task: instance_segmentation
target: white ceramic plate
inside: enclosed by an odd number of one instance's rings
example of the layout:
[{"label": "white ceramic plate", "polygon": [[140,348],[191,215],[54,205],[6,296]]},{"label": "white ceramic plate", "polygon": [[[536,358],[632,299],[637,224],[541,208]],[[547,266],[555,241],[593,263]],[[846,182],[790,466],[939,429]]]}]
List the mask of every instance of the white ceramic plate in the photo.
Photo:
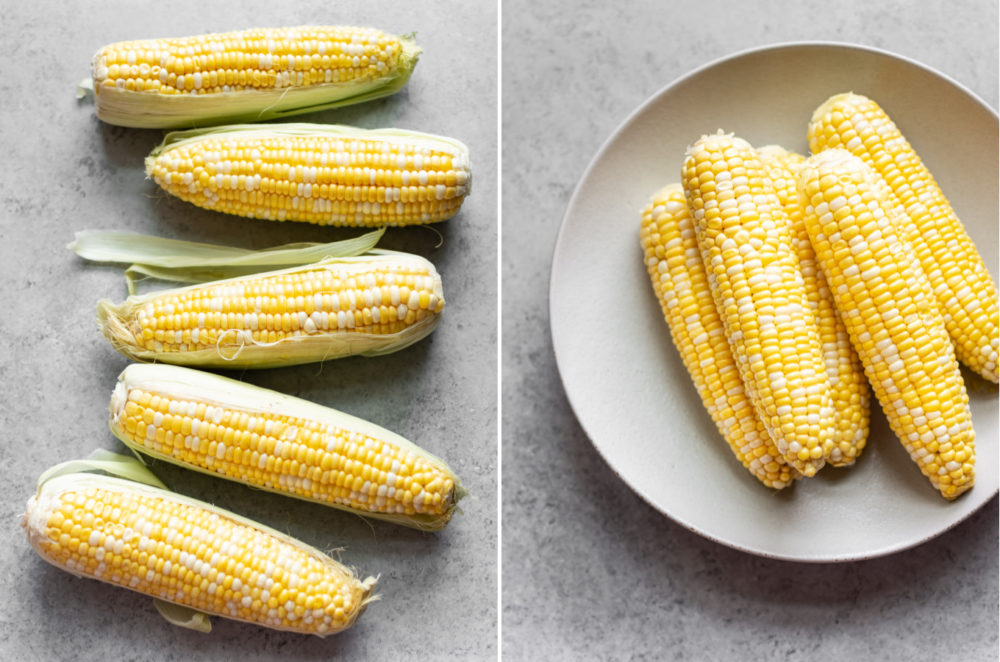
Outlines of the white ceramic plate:
[{"label": "white ceramic plate", "polygon": [[780,493],[765,488],[737,462],[707,416],[673,345],[645,271],[638,239],[639,212],[655,189],[678,179],[686,147],[704,133],[729,130],[757,145],[773,143],[807,154],[806,126],[814,109],[835,92],[856,91],[881,103],[922,157],[957,210],[996,278],[998,218],[998,116],[972,93],[946,77],[912,61],[885,52],[848,45],[811,43],[780,45],[741,53],[703,67],[671,84],[638,108],[609,138],[586,171],[569,204],[555,248],[550,285],[551,332],[558,365],[570,403],[589,438],[616,473],[647,502],[683,526],[726,545],[765,556],[802,561],[843,561],[874,557],[910,547],[948,530],[988,501],[998,491],[997,386],[965,372],[977,435],[977,480],[974,488],[952,503],[943,499],[917,469],[888,427],[874,399],[870,440],[859,462],[847,469],[828,468]]}]

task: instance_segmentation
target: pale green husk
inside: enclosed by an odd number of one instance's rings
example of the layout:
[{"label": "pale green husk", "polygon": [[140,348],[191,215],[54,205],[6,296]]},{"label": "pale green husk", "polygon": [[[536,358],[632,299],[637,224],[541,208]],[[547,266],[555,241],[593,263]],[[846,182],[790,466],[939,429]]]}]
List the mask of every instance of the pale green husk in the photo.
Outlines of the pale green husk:
[{"label": "pale green husk", "polygon": [[[352,570],[311,546],[277,530],[213,505],[163,489],[162,484],[135,458],[99,450],[84,460],[74,460],[57,465],[44,472],[39,480],[37,492],[28,502],[21,524],[28,532],[29,543],[44,560],[74,575],[81,576],[78,571],[55,563],[45,555],[40,546],[41,540],[45,538],[45,525],[35,520],[43,515],[46,501],[67,490],[85,487],[98,487],[106,490],[136,492],[213,512],[221,517],[258,530],[306,552],[319,560],[333,572],[341,573],[350,581],[359,582],[364,596],[354,617],[343,629],[351,626],[370,602],[380,599],[371,593],[377,582],[376,576],[360,580]],[[207,614],[187,606],[158,598],[152,598],[160,615],[172,624],[208,633],[212,629],[208,617],[214,615],[263,626],[228,614]],[[327,636],[335,631],[316,636]]]},{"label": "pale green husk", "polygon": [[[321,504],[363,516],[428,531],[441,530],[449,523],[458,502],[467,494],[459,479],[444,461],[401,436],[380,426],[337,410],[285,394],[198,370],[159,364],[131,364],[121,373],[111,398],[109,424],[111,432],[133,451],[204,473],[249,485],[255,488]],[[170,455],[153,451],[132,441],[118,419],[131,388],[157,394],[168,394],[174,398],[207,403],[244,411],[250,414],[265,412],[316,421],[350,431],[358,432],[420,456],[454,480],[455,489],[445,512],[440,515],[420,514],[411,515],[383,513],[361,510],[319,499],[313,499],[277,488],[269,488],[188,464]]]},{"label": "pale green husk", "polygon": [[205,633],[210,633],[212,628],[209,615],[186,606],[165,601],[159,598],[153,598],[153,603],[159,614],[168,622],[173,625]]},{"label": "pale green husk", "polygon": [[199,127],[238,122],[256,122],[283,118],[305,113],[322,111],[373,100],[394,94],[406,85],[419,58],[421,51],[411,34],[400,36],[402,52],[397,66],[378,79],[343,83],[326,83],[303,87],[289,87],[280,89],[239,91],[208,94],[179,94],[171,95],[123,90],[102,85],[93,85],[98,119],[110,124],[138,128],[172,128]]},{"label": "pale green husk", "polygon": [[136,482],[164,489],[168,489],[166,485],[161,481],[143,464],[135,458],[114,453],[101,449],[95,449],[88,458],[63,462],[48,469],[38,478],[38,485],[39,489],[50,480],[62,475],[91,471],[101,472]]},{"label": "pale green husk", "polygon": [[[194,285],[187,287],[130,296],[119,305],[105,299],[98,302],[98,323],[102,333],[118,351],[137,361],[166,363],[202,367],[259,369],[316,362],[356,355],[370,357],[396,352],[426,337],[438,324],[441,314],[433,314],[395,334],[385,335],[332,331],[290,337],[275,343],[256,343],[234,328],[232,336],[223,335],[214,348],[184,352],[157,352],[137,346],[129,327],[139,308],[152,299],[206,286]],[[439,297],[443,302],[439,276],[431,263],[420,256],[377,249],[361,256],[328,259],[314,264],[211,282],[212,285],[235,284],[247,279],[314,269],[333,268],[338,265],[355,265],[368,263],[410,261],[429,270],[435,279]]]},{"label": "pale green husk", "polygon": [[237,277],[285,267],[315,263],[329,258],[357,256],[373,250],[384,233],[382,228],[350,239],[327,243],[294,243],[256,250],[171,239],[133,233],[92,230],[75,233],[75,240],[66,246],[82,258],[92,261],[131,264],[125,273],[129,294],[135,294],[137,279],[143,277],[175,282],[199,283]]}]

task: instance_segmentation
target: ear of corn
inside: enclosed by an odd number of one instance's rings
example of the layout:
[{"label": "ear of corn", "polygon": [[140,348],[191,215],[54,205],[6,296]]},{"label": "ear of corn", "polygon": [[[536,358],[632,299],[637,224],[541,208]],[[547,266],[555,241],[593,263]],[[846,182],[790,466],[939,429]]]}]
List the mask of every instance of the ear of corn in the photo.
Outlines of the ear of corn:
[{"label": "ear of corn", "polygon": [[440,276],[430,262],[416,255],[382,251],[362,256],[332,259],[315,264],[129,297],[119,305],[103,299],[97,304],[100,330],[116,349],[132,359],[194,366],[261,368],[292,365],[356,355],[374,356],[398,351],[427,336],[437,326],[444,304]]},{"label": "ear of corn", "polygon": [[869,390],[862,366],[838,313],[826,280],[818,265],[803,219],[803,206],[799,197],[796,175],[806,160],[803,156],[789,152],[776,145],[768,145],[757,150],[789,222],[793,241],[809,304],[815,316],[823,351],[826,372],[830,382],[835,431],[832,445],[825,459],[833,466],[846,466],[854,463],[867,443],[869,419]]},{"label": "ear of corn", "polygon": [[769,488],[782,489],[801,475],[787,464],[754,411],[737,368],[710,290],[694,227],[680,184],[672,184],[657,192],[642,212],[640,236],[646,266],[674,343],[710,416],[737,458],[749,472]]},{"label": "ear of corn", "polygon": [[183,615],[201,612],[281,630],[325,636],[350,628],[371,600],[376,578],[358,579],[351,570],[313,548],[276,531],[219,508],[159,488],[110,476],[77,472],[49,477],[29,500],[22,521],[32,548],[46,561],[77,576],[96,579],[154,597],[179,609],[161,608],[171,622],[208,631],[207,618],[184,620]]},{"label": "ear of corn", "polygon": [[421,224],[444,221],[457,213],[471,186],[468,149],[461,142],[449,138],[396,129],[366,130],[341,126],[306,124],[263,125],[240,125],[168,134],[163,143],[146,160],[146,173],[168,193],[206,209],[257,219],[300,221],[324,225],[372,226]]},{"label": "ear of corn", "polygon": [[877,172],[891,188],[895,203],[900,205],[914,225],[907,237],[930,283],[959,360],[989,381],[998,382],[998,344],[1000,340],[1000,308],[996,286],[974,244],[931,174],[888,115],[872,100],[860,95],[850,93],[833,96],[816,110],[809,126],[809,141],[813,153],[840,146],[859,157]]},{"label": "ear of corn", "polygon": [[806,295],[787,220],[758,155],[746,141],[721,133],[700,138],[688,151],[682,171],[682,182],[698,235],[700,247],[715,301],[748,393],[764,425],[787,461],[807,477],[822,467],[832,444],[833,416],[830,389],[816,323]]},{"label": "ear of corn", "polygon": [[263,121],[339,107],[392,95],[406,84],[421,52],[411,37],[399,37],[369,28],[334,26],[300,26],[280,28],[258,29],[187,37],[119,42],[101,48],[93,57],[92,76],[97,116],[106,123],[139,128],[180,128],[246,121]]},{"label": "ear of corn", "polygon": [[949,337],[925,275],[893,218],[896,208],[887,185],[869,166],[843,149],[832,148],[810,157],[800,174],[800,185],[806,205],[805,222],[818,259],[826,274],[840,312],[870,382],[892,428],[920,470],[945,498],[953,499],[973,486],[975,453],[969,401]]},{"label": "ear of corn", "polygon": [[192,469],[270,491],[429,531],[443,528],[449,522],[458,500],[464,493],[457,477],[445,463],[400,436],[367,421],[303,400],[197,370],[164,365],[131,364],[121,374],[110,401],[110,427],[115,436],[135,451]]}]

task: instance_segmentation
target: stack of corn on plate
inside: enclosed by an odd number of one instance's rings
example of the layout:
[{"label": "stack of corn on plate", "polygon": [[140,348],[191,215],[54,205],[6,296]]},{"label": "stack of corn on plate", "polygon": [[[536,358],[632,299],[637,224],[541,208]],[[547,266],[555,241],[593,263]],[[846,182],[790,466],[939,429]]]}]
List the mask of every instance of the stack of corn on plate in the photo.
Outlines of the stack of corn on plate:
[{"label": "stack of corn on plate", "polygon": [[674,342],[708,412],[739,461],[765,485],[780,490],[828,465],[847,466],[857,462],[867,442],[870,386],[892,429],[924,476],[948,500],[972,488],[975,474],[975,438],[960,362],[985,379],[998,382],[998,294],[973,243],[929,172],[885,112],[872,100],[854,93],[834,95],[814,112],[808,131],[811,156],[796,155],[774,145],[755,148],[737,136],[720,132],[702,137],[688,149],[679,181],[656,192],[642,213],[640,236],[647,269]]}]

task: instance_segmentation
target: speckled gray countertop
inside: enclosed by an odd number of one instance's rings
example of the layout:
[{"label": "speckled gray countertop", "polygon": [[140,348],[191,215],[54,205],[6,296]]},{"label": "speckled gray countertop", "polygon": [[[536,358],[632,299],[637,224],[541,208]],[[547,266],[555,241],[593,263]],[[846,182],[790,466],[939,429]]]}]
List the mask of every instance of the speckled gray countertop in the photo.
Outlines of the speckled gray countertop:
[{"label": "speckled gray countertop", "polygon": [[955,3],[855,0],[840,2],[637,2],[623,3],[506,0],[503,5],[503,42],[502,403],[502,643],[505,660],[791,660],[996,660],[998,656],[998,514],[996,498],[949,533],[907,551],[863,562],[806,565],[756,557],[716,544],[681,527],[648,506],[606,465],[576,421],[561,385],[549,337],[547,286],[556,234],[574,186],[603,142],[634,108],[674,79],[713,60],[755,46],[805,40],[852,42],[894,51],[942,71],[997,108],[997,4],[989,1]]},{"label": "speckled gray countertop", "polygon": [[[9,66],[0,84],[2,175],[0,179],[0,285],[5,313],[0,319],[4,438],[0,445],[3,547],[0,556],[0,660],[389,660],[421,657],[478,660],[497,658],[497,294],[495,257],[497,253],[497,30],[495,5],[452,1],[412,4],[377,0],[335,2],[66,2],[40,1],[6,5],[0,12],[0,52]],[[470,145],[475,188],[458,216],[434,228],[389,229],[383,245],[424,255],[441,271],[448,304],[440,325],[429,338],[395,355],[228,375],[335,407],[390,428],[447,460],[471,492],[447,530],[433,535],[374,521],[159,464],[153,467],[169,486],[283,530],[321,549],[341,548],[340,559],[363,573],[380,575],[380,601],[371,605],[352,630],[327,639],[277,632],[216,618],[210,635],[175,628],[160,618],[147,597],[94,581],[76,578],[43,562],[28,546],[17,521],[41,471],[60,461],[83,457],[96,448],[125,451],[107,430],[108,397],[126,361],[97,332],[93,306],[99,298],[124,299],[125,287],[120,268],[86,264],[64,248],[76,231],[93,228],[124,230],[256,248],[295,241],[329,241],[358,233],[299,224],[246,220],[203,211],[162,194],[143,174],[143,157],[162,139],[162,131],[116,128],[97,121],[91,103],[75,100],[76,83],[88,75],[91,56],[101,45],[120,40],[294,24],[362,24],[397,33],[415,32],[424,52],[407,88],[393,97],[341,110],[297,117],[297,121],[352,124],[370,128],[393,126],[452,136]]]},{"label": "speckled gray countertop", "polygon": [[[556,232],[574,185],[600,145],[630,111],[667,83],[699,65],[746,48],[784,41],[829,40],[864,43],[912,57],[951,76],[997,108],[996,3],[840,2],[782,3],[693,3],[631,2],[626,10],[606,3],[506,0],[503,9],[503,308],[496,309],[496,10],[492,3],[433,2],[417,8],[385,1],[326,3],[172,3],[159,9],[128,3],[65,5],[43,0],[2,10],[0,50],[12,65],[0,84],[5,175],[0,181],[0,291],[8,314],[1,317],[5,439],[0,448],[8,542],[0,553],[0,659],[32,660],[441,659],[472,660],[497,658],[496,329],[498,312],[503,312],[503,522],[502,633],[504,660],[848,660],[997,659],[997,500],[945,535],[905,552],[865,562],[805,565],[754,557],[710,542],[669,521],[642,501],[605,465],[575,420],[559,381],[548,333],[547,282]],[[345,231],[225,218],[164,197],[143,177],[142,159],[162,133],[105,127],[72,94],[97,46],[119,39],[304,22],[366,23],[397,32],[416,31],[425,52],[408,88],[390,99],[301,119],[373,127],[395,125],[456,136],[472,147],[476,187],[459,216],[431,231],[419,228],[390,231],[386,245],[429,256],[444,275],[450,309],[432,337],[398,355],[237,375],[246,380],[324,403],[388,426],[448,459],[473,494],[445,533],[424,535],[162,466],[155,468],[171,486],[288,531],[321,548],[343,547],[342,559],[366,573],[381,573],[381,597],[350,631],[326,640],[268,631],[218,619],[210,636],[169,627],[144,596],[68,575],[42,562],[28,547],[15,523],[40,471],[57,462],[85,455],[95,448],[123,450],[106,429],[106,404],[115,376],[127,364],[94,330],[93,302],[125,295],[119,269],[83,264],[63,248],[77,229],[115,228],[254,247],[344,237]]]}]

